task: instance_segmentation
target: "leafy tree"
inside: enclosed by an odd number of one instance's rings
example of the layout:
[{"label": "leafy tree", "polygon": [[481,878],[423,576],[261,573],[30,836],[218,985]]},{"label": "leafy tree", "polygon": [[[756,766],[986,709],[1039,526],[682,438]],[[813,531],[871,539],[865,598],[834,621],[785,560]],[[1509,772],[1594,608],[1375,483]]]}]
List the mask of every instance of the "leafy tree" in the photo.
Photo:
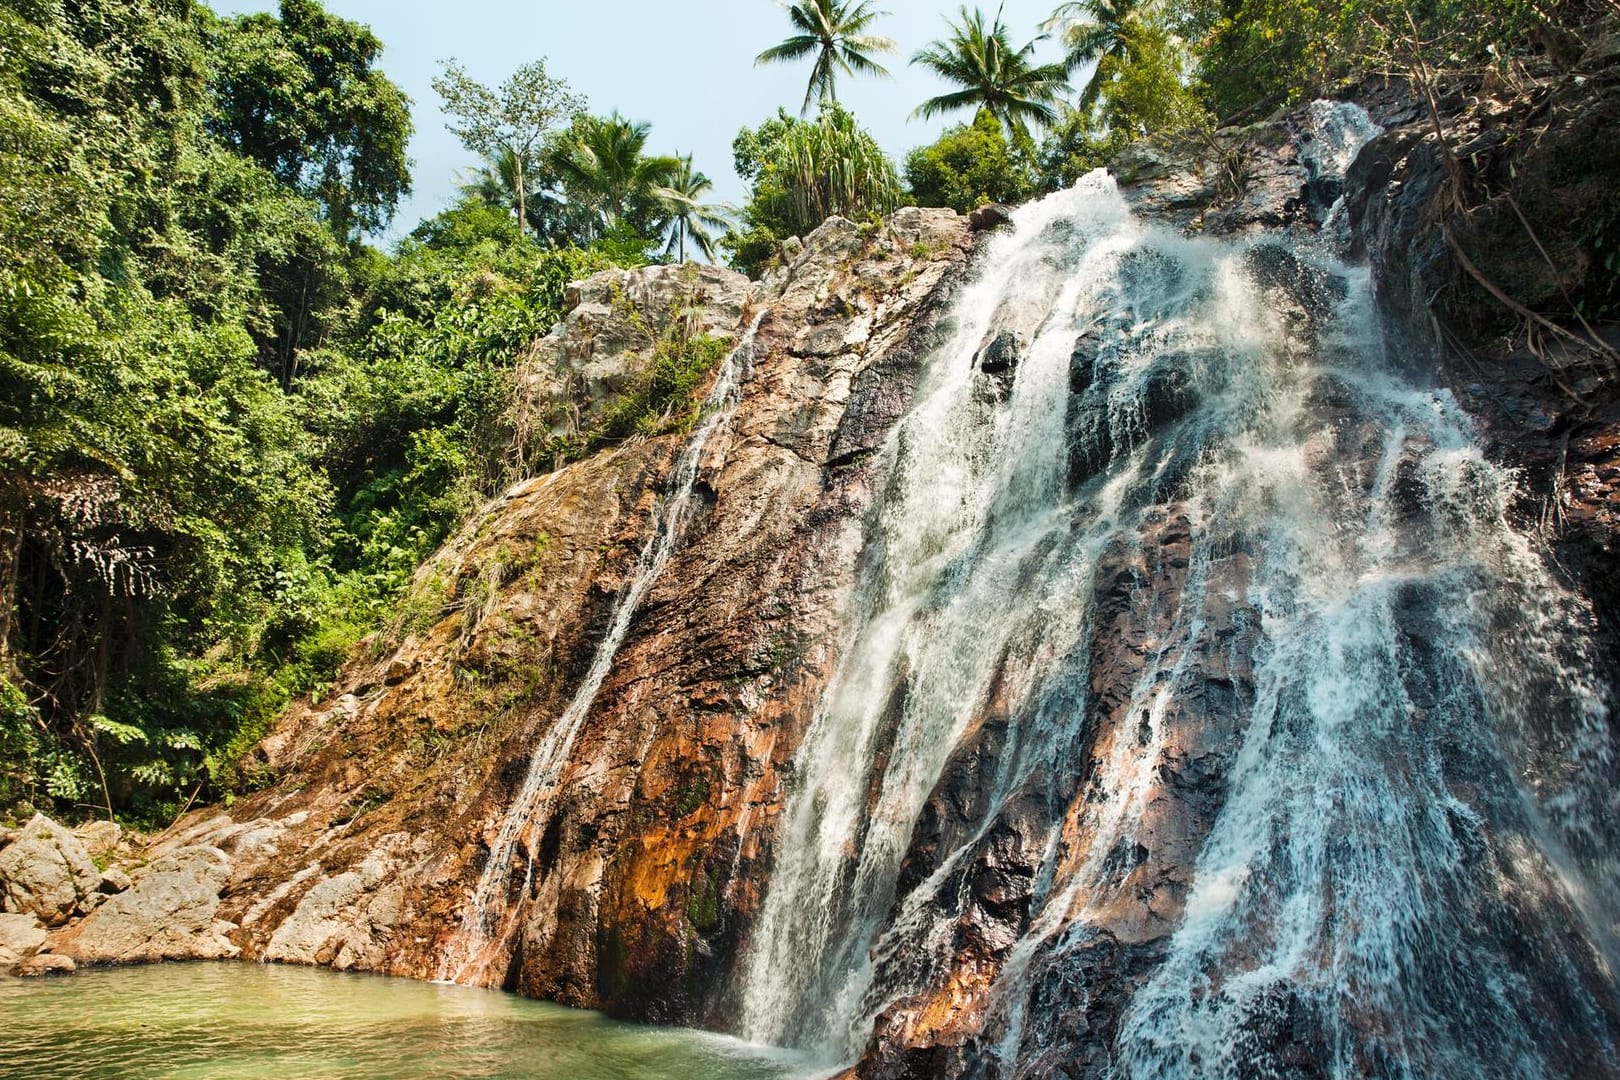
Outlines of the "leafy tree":
[{"label": "leafy tree", "polygon": [[1555,0],[1546,4],[1520,0],[1331,0],[1175,0],[1169,7],[1186,37],[1199,42],[1198,76],[1208,105],[1223,119],[1262,115],[1287,102],[1330,91],[1337,80],[1365,73],[1415,70],[1422,64],[1437,72],[1504,68],[1511,57],[1534,51],[1536,39],[1570,33],[1590,6],[1580,0]]},{"label": "leafy tree", "polygon": [[541,170],[532,166],[526,169],[511,150],[502,148],[459,184],[462,194],[488,206],[505,210],[520,233],[531,208],[543,195]]},{"label": "leafy tree", "polygon": [[375,40],[306,0],[282,4],[281,16],[218,20],[189,0],[12,0],[0,6],[0,758],[0,816],[54,803],[58,811],[90,803],[149,822],[169,818],[191,793],[228,791],[239,759],[293,694],[319,689],[357,640],[383,623],[414,566],[477,501],[531,462],[514,451],[507,409],[515,357],[559,317],[567,281],[611,264],[602,251],[541,251],[490,193],[473,190],[387,256],[356,241],[353,229],[381,222],[404,186],[390,183],[389,86],[371,67]]},{"label": "leafy tree", "polygon": [[555,146],[551,163],[571,200],[590,209],[598,218],[597,238],[623,230],[651,239],[663,232],[673,184],[681,172],[681,160],[675,157],[647,155],[646,148],[651,126],[643,122],[632,122],[616,112],[607,117],[581,115]]},{"label": "leafy tree", "polygon": [[753,129],[744,128],[736,135],[732,145],[735,172],[746,182],[755,183],[769,165],[782,141],[804,121],[788,114],[784,108],[779,107],[776,114]]},{"label": "leafy tree", "polygon": [[872,11],[870,0],[803,0],[788,5],[788,16],[798,33],[759,54],[755,64],[790,62],[814,55],[815,60],[800,114],[809,112],[812,98],[824,105],[837,100],[835,82],[838,72],[888,77],[890,73],[868,54],[894,51],[895,45],[891,39],[866,33],[872,22],[886,12]]},{"label": "leafy tree", "polygon": [[928,99],[913,114],[928,118],[962,108],[977,107],[997,118],[1017,145],[1029,144],[1028,122],[1050,125],[1056,118],[1055,106],[1067,84],[1063,65],[1034,65],[1035,40],[1015,50],[999,13],[987,28],[982,10],[961,8],[961,23],[948,23],[952,32],[947,40],[935,42],[914,55],[911,62],[929,69],[963,89]]},{"label": "leafy tree", "polygon": [[985,203],[1016,203],[1033,195],[1034,185],[1027,165],[1008,143],[999,120],[986,110],[979,110],[971,125],[959,125],[945,131],[934,144],[913,150],[905,162],[905,177],[919,206],[948,206],[964,214]]},{"label": "leafy tree", "polygon": [[209,126],[230,148],[265,167],[274,177],[321,202],[334,232],[347,240],[356,230],[374,231],[386,225],[411,184],[406,148],[412,129],[407,96],[375,67],[383,45],[368,28],[330,14],[313,0],[281,0],[279,18],[265,14],[244,15],[219,22],[210,35],[210,86],[216,102]]},{"label": "leafy tree", "polygon": [[[455,203],[420,223],[409,235],[407,246],[419,245],[425,249],[459,254],[483,247],[502,249],[518,245],[528,240],[519,230],[511,208],[502,204],[508,195],[505,189],[499,189],[494,200],[485,197],[481,185],[469,184]],[[390,271],[396,270],[400,262],[397,257],[390,265]]]},{"label": "leafy tree", "polygon": [[1096,85],[1096,98],[1101,99],[1100,121],[1107,130],[1136,138],[1208,127],[1214,122],[1191,87],[1194,58],[1162,12],[1149,12],[1132,17],[1120,30],[1122,44],[1117,52],[1102,55],[1092,82]]},{"label": "leafy tree", "polygon": [[1102,62],[1106,59],[1116,66],[1133,60],[1134,23],[1145,6],[1143,0],[1071,0],[1060,5],[1045,25],[1047,29],[1063,26],[1062,36],[1065,49],[1065,70],[1071,75],[1086,63],[1097,63],[1092,75],[1081,91],[1077,106],[1084,112],[1095,105],[1104,84],[1105,71]]},{"label": "leafy tree", "polygon": [[471,78],[454,60],[445,63],[443,73],[431,83],[444,100],[444,110],[457,120],[448,127],[470,151],[496,163],[504,152],[510,164],[513,199],[520,228],[527,224],[529,175],[536,170],[544,140],[560,120],[578,113],[584,100],[570,93],[565,81],[548,75],[544,59],[521,66],[499,88],[491,89]]},{"label": "leafy tree", "polygon": [[286,266],[306,242],[328,251],[337,245],[320,206],[217,139],[205,16],[190,4],[148,0],[84,0],[72,5],[23,1],[0,8],[0,13],[0,273],[0,667],[12,718],[26,714],[27,798],[126,806],[169,796],[223,750],[256,707],[247,680],[208,681],[252,654],[288,583],[310,581],[329,502],[310,440],[281,391],[257,366],[255,339],[279,311],[264,269]]},{"label": "leafy tree", "polygon": [[671,179],[665,201],[670,218],[669,236],[664,254],[666,258],[673,256],[680,262],[686,262],[686,244],[689,239],[705,257],[712,260],[714,239],[709,230],[725,229],[730,224],[721,207],[704,204],[701,200],[712,190],[712,182],[702,173],[694,169],[691,156],[680,158],[680,167]]},{"label": "leafy tree", "polygon": [[1117,53],[1101,56],[1092,82],[1097,92],[1090,102],[1067,110],[1045,139],[1039,153],[1040,172],[1049,187],[1065,186],[1092,169],[1110,164],[1128,145],[1141,138],[1172,137],[1209,130],[1215,121],[1191,84],[1194,60],[1189,49],[1173,31],[1166,15],[1158,10],[1133,15],[1121,31],[1124,43]]}]

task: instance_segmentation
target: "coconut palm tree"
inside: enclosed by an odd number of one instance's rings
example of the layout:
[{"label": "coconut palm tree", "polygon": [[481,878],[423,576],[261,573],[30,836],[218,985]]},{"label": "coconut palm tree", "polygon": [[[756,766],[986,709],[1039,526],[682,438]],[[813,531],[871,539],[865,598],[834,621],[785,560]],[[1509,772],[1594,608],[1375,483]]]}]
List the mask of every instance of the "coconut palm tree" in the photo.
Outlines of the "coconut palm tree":
[{"label": "coconut palm tree", "polygon": [[681,170],[679,158],[644,154],[651,126],[643,122],[632,122],[616,112],[607,117],[581,116],[559,142],[554,157],[554,167],[572,197],[593,207],[607,230],[621,225],[632,210],[660,204],[671,196],[671,184]]},{"label": "coconut palm tree", "polygon": [[669,217],[669,234],[665,257],[673,255],[681,262],[686,262],[686,244],[689,239],[704,256],[712,261],[714,237],[710,234],[709,229],[723,230],[731,225],[723,207],[701,203],[702,198],[712,190],[713,184],[706,175],[694,169],[691,155],[679,159],[679,169],[667,185],[669,193],[664,199],[664,211]]},{"label": "coconut palm tree", "polygon": [[1058,7],[1041,28],[1051,30],[1061,26],[1065,53],[1064,68],[1069,75],[1086,63],[1095,62],[1096,66],[1081,93],[1078,103],[1079,110],[1089,113],[1101,94],[1108,65],[1102,62],[1110,59],[1118,63],[1135,61],[1136,21],[1145,6],[1142,0],[1069,0]]},{"label": "coconut palm tree", "polygon": [[879,52],[893,52],[897,46],[890,38],[865,33],[875,19],[888,13],[871,10],[871,1],[803,0],[788,6],[788,17],[799,32],[758,55],[755,64],[795,61],[814,54],[816,58],[800,113],[808,113],[812,100],[818,98],[821,102],[836,101],[835,76],[839,72],[887,77],[891,74],[867,54]]},{"label": "coconut palm tree", "polygon": [[960,24],[947,21],[952,33],[946,41],[937,41],[914,55],[911,63],[925,66],[963,89],[928,99],[913,114],[928,117],[974,105],[996,117],[1016,144],[1029,144],[1028,121],[1049,125],[1056,120],[1055,104],[1066,86],[1066,69],[1059,64],[1037,66],[1031,62],[1038,38],[1019,49],[1013,48],[999,8],[993,23],[987,28],[982,11],[962,8]]}]

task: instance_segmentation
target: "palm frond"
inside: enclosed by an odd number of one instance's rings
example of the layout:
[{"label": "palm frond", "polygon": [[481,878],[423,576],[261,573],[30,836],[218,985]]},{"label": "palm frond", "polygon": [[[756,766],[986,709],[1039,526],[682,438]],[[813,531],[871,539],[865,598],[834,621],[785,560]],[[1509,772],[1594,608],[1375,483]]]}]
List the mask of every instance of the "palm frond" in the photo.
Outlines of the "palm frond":
[{"label": "palm frond", "polygon": [[856,74],[870,75],[875,77],[892,78],[891,72],[865,55],[847,45],[839,46],[838,55],[839,59],[846,70]]},{"label": "palm frond", "polygon": [[799,36],[788,39],[777,45],[763,51],[755,59],[756,65],[797,60],[820,48],[820,40],[812,36]]},{"label": "palm frond", "polygon": [[930,118],[943,113],[980,104],[982,95],[977,89],[972,88],[937,96],[922,103],[913,113],[913,117]]}]

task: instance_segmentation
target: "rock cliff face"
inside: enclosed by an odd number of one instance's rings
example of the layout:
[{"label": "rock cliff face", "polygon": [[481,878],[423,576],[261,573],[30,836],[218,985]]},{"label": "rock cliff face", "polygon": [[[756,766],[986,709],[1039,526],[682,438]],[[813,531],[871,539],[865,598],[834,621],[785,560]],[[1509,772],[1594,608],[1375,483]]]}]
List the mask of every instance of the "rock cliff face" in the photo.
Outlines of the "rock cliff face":
[{"label": "rock cliff face", "polygon": [[[522,993],[639,1019],[762,1032],[744,992],[786,843],[794,795],[818,784],[815,725],[891,627],[869,610],[903,554],[944,566],[915,600],[963,678],[963,721],[938,740],[904,741],[933,675],[916,655],[892,663],[863,774],[847,777],[862,823],[830,851],[829,939],[855,928],[834,954],[867,981],[852,1014],[833,1001],[859,978],[800,988],[801,1023],[763,1031],[814,1043],[824,1018],[856,1018],[855,1042],[835,1047],[865,1077],[1202,1075],[1205,1028],[1248,1054],[1231,1075],[1390,1074],[1472,1060],[1466,1045],[1402,1046],[1386,1008],[1441,1023],[1456,1008],[1546,1034],[1534,1056],[1550,1073],[1614,1075],[1592,1052],[1620,1035],[1620,998],[1599,957],[1556,929],[1605,919],[1546,884],[1556,875],[1513,842],[1534,829],[1508,791],[1521,771],[1553,805],[1569,776],[1554,741],[1590,737],[1596,779],[1612,781],[1616,742],[1605,717],[1572,734],[1552,723],[1501,753],[1466,734],[1482,713],[1601,716],[1609,689],[1570,672],[1615,670],[1620,403],[1602,342],[1508,341],[1497,296],[1461,271],[1441,225],[1456,177],[1413,96],[1379,89],[1367,114],[1324,104],[1221,137],[1199,157],[1142,149],[1117,169],[1124,200],[1161,231],[1096,292],[1074,330],[1055,315],[1097,240],[1140,235],[1126,215],[1043,219],[1005,289],[952,308],[990,249],[951,211],[901,211],[878,228],[832,219],[759,284],[713,268],[604,274],[578,285],[569,317],[525,358],[517,410],[530,443],[587,430],[645,371],[660,322],[684,311],[702,332],[738,339],[759,318],[737,409],[707,443],[674,554],[640,602],[501,902],[520,916],[492,980]],[[436,978],[536,745],[575,695],[639,566],[685,437],[638,439],[513,486],[420,571],[399,622],[350,665],[329,697],[290,712],[260,749],[269,787],[225,810],[194,814],[159,845],[128,891],[85,915],[90,879],[70,867],[30,893],[56,953],[88,962],[222,955]],[[1599,78],[1578,110],[1556,95],[1539,150],[1518,141],[1526,117],[1454,100],[1441,120],[1486,212],[1465,247],[1530,308],[1603,291],[1578,229],[1549,230],[1553,265],[1515,230],[1489,185],[1512,175],[1537,219],[1592,215],[1613,190],[1590,182],[1592,155],[1614,154],[1612,90]],[[1001,449],[1051,450],[1055,468],[987,487],[984,534],[958,550],[944,533],[905,548],[891,513],[931,465],[913,406],[929,360],[963,363],[960,410],[938,415],[987,434],[948,465],[993,476]],[[1418,880],[1448,909],[1410,946],[1391,1002],[1363,990],[1387,974],[1370,961],[1334,986],[1394,892]],[[1340,370],[1353,285],[1332,254],[1341,245],[1367,260],[1404,388]],[[1005,604],[1049,586],[1005,641],[960,619],[978,564],[1016,566],[984,587]],[[1464,670],[1467,649],[1500,650],[1554,621],[1577,633],[1493,682]],[[1295,625],[1314,598],[1271,558],[1309,540],[1329,551],[1313,569],[1348,598]],[[1571,864],[1613,884],[1617,808],[1599,806]],[[1509,1016],[1486,965],[1447,967],[1446,953],[1520,957],[1512,974],[1540,996]],[[1230,823],[1265,811],[1276,848],[1212,884],[1208,862],[1253,840]],[[1029,412],[1018,387],[1063,338],[1052,413]],[[1026,482],[1051,498],[998,532],[1003,494]],[[1391,836],[1389,866],[1368,870],[1347,842],[1381,830]],[[1364,683],[1305,671],[1362,650]],[[1248,919],[1237,939],[1186,933],[1234,910]],[[1545,621],[1502,631],[1508,607],[1559,603]],[[974,501],[953,471],[940,519]],[[1289,926],[1317,935],[1305,961],[1287,952]],[[1470,575],[1491,585],[1465,604],[1446,591]],[[1298,657],[1266,637],[1281,622],[1297,629]],[[1274,751],[1296,771],[1261,775],[1254,760]],[[895,759],[913,751],[938,772],[914,778]],[[1477,617],[1484,640],[1458,645],[1453,628]],[[1264,877],[1292,907],[1242,892]],[[1465,542],[1513,550],[1476,566]],[[1289,981],[1264,981],[1281,956],[1301,965]],[[960,356],[933,352],[973,324]],[[1253,463],[1286,457],[1287,484]],[[1490,463],[1458,450],[1477,431]],[[1230,238],[1214,256],[1186,236]],[[1295,488],[1320,501],[1288,517]],[[1187,340],[1155,336],[1181,316]]]},{"label": "rock cliff face", "polygon": [[[967,222],[950,211],[902,210],[878,228],[833,219],[806,239],[802,252],[759,284],[715,268],[605,273],[577,286],[572,313],[524,362],[521,402],[534,433],[579,431],[645,370],[660,320],[694,308],[700,331],[731,337],[764,312],[737,412],[707,445],[696,491],[702,507],[640,607],[567,765],[536,848],[532,894],[519,897],[523,928],[501,983],[527,994],[649,1020],[724,1025],[729,1014],[728,981],[766,881],[772,834],[796,747],[837,654],[873,494],[872,456],[905,408],[939,315],[972,250]],[[534,744],[565,705],[635,564],[682,435],[635,441],[516,485],[488,506],[418,576],[399,624],[346,669],[331,695],[290,713],[260,749],[271,787],[223,812],[195,814],[161,844],[130,897],[183,868],[212,883],[215,903],[191,932],[197,955],[219,955],[218,930],[243,957],[433,978]],[[62,950],[95,962],[161,955],[138,943],[111,941],[111,918],[64,939]]]},{"label": "rock cliff face", "polygon": [[[1208,497],[1177,477],[1157,486],[1159,497],[1126,542],[1100,555],[1088,591],[1096,617],[1071,707],[1085,712],[1068,755],[1041,762],[1011,789],[1001,777],[1032,711],[1008,724],[1006,700],[992,696],[952,754],[910,837],[876,982],[912,989],[884,1003],[856,1074],[873,1078],[1265,1075],[1446,1074],[1472,1052],[1418,1043],[1399,1050],[1401,1065],[1311,986],[1322,974],[1310,961],[1284,989],[1244,1005],[1240,1030],[1206,1042],[1241,997],[1220,984],[1258,974],[1285,910],[1272,910],[1196,980],[1188,999],[1174,997],[1176,970],[1222,947],[1187,931],[1191,908],[1235,901],[1210,899],[1209,851],[1224,852],[1218,824],[1235,816],[1252,718],[1270,708],[1257,666],[1266,611],[1258,547],[1239,540],[1199,554],[1196,533],[1210,529]],[[1439,121],[1462,161],[1460,205],[1428,110],[1397,88],[1367,94],[1383,133],[1330,168],[1333,109],[1317,105],[1264,126],[1222,133],[1202,158],[1141,147],[1115,170],[1127,200],[1140,215],[1201,235],[1278,239],[1306,249],[1343,247],[1368,259],[1395,360],[1414,384],[1444,387],[1471,413],[1490,458],[1520,471],[1508,515],[1549,547],[1558,582],[1591,604],[1559,613],[1599,671],[1616,671],[1616,444],[1620,436],[1613,326],[1579,327],[1572,297],[1598,309],[1613,281],[1594,271],[1588,222],[1612,212],[1615,139],[1598,139],[1615,106],[1611,71],[1575,98],[1567,80],[1514,109],[1454,96]],[[1620,996],[1600,959],[1576,959],[1580,974],[1522,946],[1541,932],[1504,897],[1486,902],[1470,947],[1515,956],[1514,977],[1546,989],[1531,1024],[1560,1035],[1523,1067],[1556,1075],[1617,1075],[1588,1056],[1620,1036]],[[1275,245],[1249,248],[1249,269],[1305,361],[1315,350],[1338,286]],[[1349,383],[1328,381],[1300,403],[1322,436],[1306,460],[1338,462],[1376,507],[1377,426]],[[1142,399],[1146,438],[1172,440],[1200,395],[1196,380],[1166,377]],[[1114,452],[1107,430],[1077,424],[1071,407],[1072,482],[1087,483]],[[1445,746],[1429,758],[1452,791],[1465,791],[1490,770],[1477,751]],[[1492,285],[1534,310],[1558,312],[1584,342],[1531,327],[1530,348],[1512,334],[1517,318]],[[1426,601],[1414,594],[1395,617],[1410,649],[1445,652],[1445,630],[1417,615]],[[1609,764],[1585,799],[1593,835],[1616,836]],[[1073,358],[1077,396],[1099,370],[1098,338],[1082,334]],[[1404,458],[1403,528],[1418,522],[1421,465]],[[1440,715],[1445,702],[1392,669],[1386,677],[1407,679],[1413,715]],[[1612,763],[1618,735],[1605,724],[1594,737],[1593,759]],[[1149,760],[1127,789],[1117,786],[1121,752]],[[1105,810],[1130,798],[1141,816],[1123,833]],[[1328,874],[1321,891],[1350,912],[1356,895]],[[1613,885],[1616,863],[1601,855],[1586,870]],[[1269,862],[1282,896],[1299,867]],[[1469,253],[1497,279],[1487,285],[1462,269]],[[944,963],[916,959],[942,937],[950,942]],[[1333,949],[1331,920],[1309,931],[1320,949]],[[1454,972],[1445,992],[1485,1001]],[[1519,223],[1509,190],[1545,236]],[[1587,916],[1600,942],[1614,915]],[[1311,754],[1332,758],[1332,739],[1319,736]],[[1322,792],[1336,791],[1345,774],[1322,774]],[[1386,750],[1372,738],[1356,752],[1372,759]],[[1242,1062],[1217,1058],[1223,1047],[1242,1046]],[[1433,536],[1418,549],[1425,557],[1445,547]],[[1076,877],[1093,883],[1069,894],[1059,888]],[[1556,726],[1556,691],[1542,707]],[[1592,1027],[1570,1018],[1595,1007]],[[1392,961],[1414,967],[1415,948]]]}]

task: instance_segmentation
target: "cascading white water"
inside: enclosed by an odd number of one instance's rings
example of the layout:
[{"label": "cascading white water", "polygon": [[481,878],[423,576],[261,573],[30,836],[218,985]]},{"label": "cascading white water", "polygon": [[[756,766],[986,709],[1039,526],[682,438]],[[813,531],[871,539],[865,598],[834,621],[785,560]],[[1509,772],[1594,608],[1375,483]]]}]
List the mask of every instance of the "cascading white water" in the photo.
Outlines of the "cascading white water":
[{"label": "cascading white water", "polygon": [[[1075,188],[1018,210],[1012,233],[993,239],[888,453],[857,621],[802,748],[742,986],[742,1032],[749,1038],[813,1048],[838,1061],[859,1053],[886,1007],[938,985],[958,953],[961,874],[1017,799],[1054,806],[1030,905],[1001,961],[985,1023],[986,1071],[1019,1076],[1070,1034],[1049,1002],[1072,986],[1126,875],[1117,853],[1156,842],[1143,821],[1162,791],[1169,712],[1194,696],[1211,660],[1208,626],[1242,608],[1247,637],[1236,645],[1253,671],[1219,808],[1196,859],[1184,912],[1125,1008],[1108,1052],[1112,1074],[1140,1078],[1298,1075],[1407,1077],[1549,1075],[1554,1037],[1597,1047],[1612,1037],[1620,818],[1604,695],[1581,642],[1588,615],[1508,520],[1515,478],[1484,459],[1468,419],[1448,393],[1405,383],[1387,357],[1366,271],[1341,265],[1317,244],[1271,236],[1238,243],[1186,238],[1136,220],[1109,178],[1094,173]],[[1105,733],[1089,687],[1091,646],[1104,633],[1094,596],[1106,556],[1136,550],[1174,503],[1189,527],[1185,585],[1158,611],[1144,584],[1145,660],[1122,714],[1141,719]],[[926,808],[956,752],[992,711],[1008,719],[1006,743],[979,780],[973,816],[919,872],[905,865]],[[1323,110],[1317,171],[1340,173],[1371,126],[1342,110]],[[977,358],[989,336],[1009,331],[1024,343],[1016,368],[998,377]],[[1311,1073],[1291,1072],[1273,1044],[1290,1025],[1311,1032]],[[1214,570],[1238,553],[1251,569],[1238,585]],[[1566,988],[1554,1008],[1536,997],[1547,982]],[[1548,1008],[1566,1017],[1569,1031],[1549,1030]]]},{"label": "cascading white water", "polygon": [[[759,328],[768,310],[762,309],[724,360],[703,403],[701,419],[672,469],[669,488],[655,511],[654,530],[641,551],[627,585],[616,599],[606,633],[595,649],[591,665],[563,713],[546,730],[534,748],[523,783],[504,816],[478,882],[467,903],[460,927],[442,954],[438,980],[486,986],[510,951],[533,880],[537,838],[545,827],[556,787],[602,684],[609,673],[642,599],[665,568],[686,527],[704,454],[711,436],[729,422],[738,403]],[[525,848],[522,885],[514,897],[511,886],[520,844]]]}]

